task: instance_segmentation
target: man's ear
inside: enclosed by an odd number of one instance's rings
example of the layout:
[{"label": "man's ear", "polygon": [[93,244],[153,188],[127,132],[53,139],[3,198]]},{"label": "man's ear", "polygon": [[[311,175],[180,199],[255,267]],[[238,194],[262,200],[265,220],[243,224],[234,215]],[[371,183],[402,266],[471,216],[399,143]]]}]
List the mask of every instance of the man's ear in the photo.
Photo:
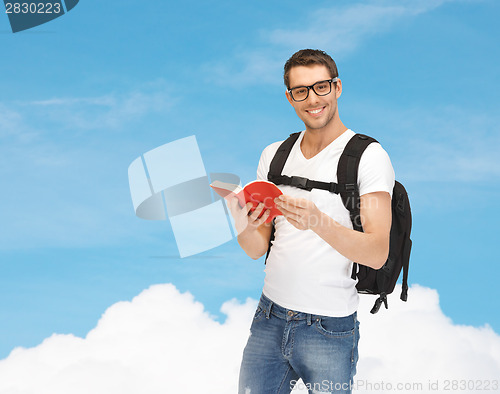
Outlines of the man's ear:
[{"label": "man's ear", "polygon": [[285,95],[286,93],[286,97],[290,104],[293,106],[293,101],[290,94],[288,90],[286,90]]},{"label": "man's ear", "polygon": [[336,83],[336,97],[337,99],[341,96],[342,92],[342,83],[340,79],[338,79]]}]

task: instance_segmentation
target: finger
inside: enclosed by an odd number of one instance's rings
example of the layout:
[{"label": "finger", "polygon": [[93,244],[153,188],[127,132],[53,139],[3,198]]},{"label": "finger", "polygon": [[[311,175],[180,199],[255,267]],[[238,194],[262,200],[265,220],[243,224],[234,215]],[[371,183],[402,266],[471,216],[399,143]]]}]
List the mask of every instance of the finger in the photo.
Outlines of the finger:
[{"label": "finger", "polygon": [[291,213],[287,215],[284,215],[287,220],[289,219],[294,221],[296,223],[300,223],[301,219],[302,218],[298,215],[294,213]]},{"label": "finger", "polygon": [[290,207],[302,208],[306,208],[309,204],[309,200],[302,198],[295,198],[290,196],[284,195],[282,195],[278,197],[278,201],[280,201],[284,204],[286,204]]},{"label": "finger", "polygon": [[230,212],[233,217],[236,218],[240,216],[240,207],[238,206],[238,202],[233,200],[234,199],[227,199],[227,204]]},{"label": "finger", "polygon": [[236,211],[237,198],[235,197],[230,197],[232,198],[228,198],[227,200],[229,208],[233,211]]},{"label": "finger", "polygon": [[243,210],[249,217],[253,212],[253,204],[250,202],[247,202],[243,208]]},{"label": "finger", "polygon": [[294,219],[296,218],[287,217],[286,220],[292,225],[296,228],[300,230],[304,229],[303,228],[302,224],[298,221]]},{"label": "finger", "polygon": [[284,200],[280,198],[277,198],[275,201],[276,206],[280,209],[282,208],[287,210],[290,211],[294,209],[295,207],[294,205],[287,200]]},{"label": "finger", "polygon": [[246,220],[248,213],[249,207],[245,206],[241,207],[239,202],[237,198],[235,201],[232,201],[230,208],[231,213],[235,219],[237,218],[240,220],[244,219],[246,222]]},{"label": "finger", "polygon": [[291,218],[295,219],[296,221],[299,216],[298,213],[293,210],[292,210],[282,207],[277,206],[277,207],[282,214],[283,214],[286,219]]},{"label": "finger", "polygon": [[264,204],[260,203],[259,203],[255,209],[253,211],[250,216],[251,219],[255,221],[256,220],[258,219],[264,208]]},{"label": "finger", "polygon": [[229,198],[229,202],[232,208],[236,210],[240,210],[242,207],[241,208],[239,200],[234,194],[233,196]]},{"label": "finger", "polygon": [[260,225],[265,223],[269,217],[271,213],[271,212],[268,208],[261,217],[256,221],[256,225],[260,226]]},{"label": "finger", "polygon": [[293,215],[297,215],[298,213],[298,209],[292,206],[284,204],[276,204],[277,208],[286,216]]}]

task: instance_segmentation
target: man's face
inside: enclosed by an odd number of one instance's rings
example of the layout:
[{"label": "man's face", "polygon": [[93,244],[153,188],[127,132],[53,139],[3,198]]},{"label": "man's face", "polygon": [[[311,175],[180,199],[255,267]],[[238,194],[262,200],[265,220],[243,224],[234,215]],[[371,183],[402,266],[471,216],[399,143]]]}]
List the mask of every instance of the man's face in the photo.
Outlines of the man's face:
[{"label": "man's face", "polygon": [[[294,102],[288,90],[286,94],[288,100],[293,107],[300,118],[308,129],[321,129],[329,125],[336,115],[337,109],[337,99],[340,95],[342,89],[340,79],[337,83],[337,89],[332,83],[332,91],[327,96],[319,96],[310,88],[309,94],[306,100],[298,102]],[[322,65],[313,65],[311,66],[297,66],[292,68],[289,73],[290,88],[302,86],[310,86],[317,82],[333,78],[326,67]]]}]

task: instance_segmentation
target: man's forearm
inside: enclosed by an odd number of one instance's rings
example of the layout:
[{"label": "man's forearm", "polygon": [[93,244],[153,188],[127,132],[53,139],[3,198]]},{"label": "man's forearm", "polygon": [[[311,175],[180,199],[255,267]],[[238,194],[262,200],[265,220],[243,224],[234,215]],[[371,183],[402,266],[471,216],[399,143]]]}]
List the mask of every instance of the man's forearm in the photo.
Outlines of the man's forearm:
[{"label": "man's forearm", "polygon": [[388,237],[380,237],[375,234],[365,233],[350,229],[342,225],[327,215],[322,213],[319,222],[310,228],[331,246],[344,256],[354,262],[377,269],[381,267],[386,262],[389,251],[389,241]]},{"label": "man's forearm", "polygon": [[237,239],[239,244],[248,256],[255,260],[259,258],[267,251],[269,243],[269,238],[267,238],[258,230],[254,230],[246,229],[238,235]]},{"label": "man's forearm", "polygon": [[276,204],[289,223],[301,231],[309,229],[313,231],[342,255],[355,262],[377,269],[383,266],[387,258],[389,251],[391,220],[391,201],[390,194],[386,192],[372,192],[360,197],[360,214],[364,232],[355,231],[342,225],[321,211],[312,201],[302,198],[295,198],[283,195],[275,199]]},{"label": "man's forearm", "polygon": [[266,222],[270,214],[270,210],[264,210],[264,204],[260,203],[251,211],[253,205],[249,202],[244,207],[240,207],[237,197],[234,197],[229,200],[229,207],[235,221],[235,228],[238,234],[237,239],[239,244],[246,254],[253,259],[259,259],[267,250],[272,226]]}]

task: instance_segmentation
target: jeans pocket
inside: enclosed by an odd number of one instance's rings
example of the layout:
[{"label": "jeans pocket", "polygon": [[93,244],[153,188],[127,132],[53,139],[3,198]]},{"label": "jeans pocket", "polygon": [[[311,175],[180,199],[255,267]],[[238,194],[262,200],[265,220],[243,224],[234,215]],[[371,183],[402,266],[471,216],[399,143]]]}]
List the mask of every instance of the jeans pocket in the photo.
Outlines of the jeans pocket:
[{"label": "jeans pocket", "polygon": [[253,320],[255,322],[261,320],[265,315],[265,310],[264,310],[259,306],[258,306],[254,315]]},{"label": "jeans pocket", "polygon": [[341,317],[329,317],[325,316],[317,319],[315,323],[316,329],[322,334],[331,337],[343,337],[350,336],[354,335],[356,323],[352,315],[351,316]]}]

